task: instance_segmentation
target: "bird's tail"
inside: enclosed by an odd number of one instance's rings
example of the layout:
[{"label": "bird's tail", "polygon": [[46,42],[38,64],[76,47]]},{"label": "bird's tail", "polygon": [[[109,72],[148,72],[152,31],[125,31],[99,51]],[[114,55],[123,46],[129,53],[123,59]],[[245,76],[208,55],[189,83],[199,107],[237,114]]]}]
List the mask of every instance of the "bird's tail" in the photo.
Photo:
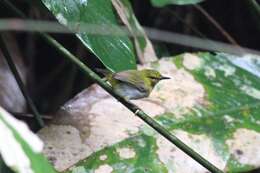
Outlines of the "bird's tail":
[{"label": "bird's tail", "polygon": [[112,72],[106,69],[96,68],[95,67],[95,71],[104,75],[104,76],[108,76],[108,75],[112,74]]}]

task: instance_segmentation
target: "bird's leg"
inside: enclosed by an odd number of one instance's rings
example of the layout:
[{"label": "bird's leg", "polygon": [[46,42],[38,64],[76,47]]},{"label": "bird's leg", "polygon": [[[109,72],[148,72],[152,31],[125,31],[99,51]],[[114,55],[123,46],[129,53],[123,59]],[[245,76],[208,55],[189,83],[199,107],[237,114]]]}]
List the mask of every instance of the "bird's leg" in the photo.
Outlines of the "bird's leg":
[{"label": "bird's leg", "polygon": [[130,101],[129,97],[125,96],[120,96],[128,103],[126,104],[134,110],[135,111],[133,111],[135,115],[140,111],[140,108],[134,104]]},{"label": "bird's leg", "polygon": [[133,113],[136,115],[141,111],[138,109]]}]

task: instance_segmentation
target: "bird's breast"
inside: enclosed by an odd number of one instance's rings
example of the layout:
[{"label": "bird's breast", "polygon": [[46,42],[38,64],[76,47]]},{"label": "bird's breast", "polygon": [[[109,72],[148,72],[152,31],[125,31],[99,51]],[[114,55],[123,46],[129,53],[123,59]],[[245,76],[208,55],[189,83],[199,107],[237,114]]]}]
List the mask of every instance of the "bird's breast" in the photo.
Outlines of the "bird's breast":
[{"label": "bird's breast", "polygon": [[147,92],[141,91],[137,88],[131,85],[124,83],[120,83],[116,85],[113,88],[117,93],[124,97],[128,99],[138,99],[143,98],[148,96],[150,94]]}]

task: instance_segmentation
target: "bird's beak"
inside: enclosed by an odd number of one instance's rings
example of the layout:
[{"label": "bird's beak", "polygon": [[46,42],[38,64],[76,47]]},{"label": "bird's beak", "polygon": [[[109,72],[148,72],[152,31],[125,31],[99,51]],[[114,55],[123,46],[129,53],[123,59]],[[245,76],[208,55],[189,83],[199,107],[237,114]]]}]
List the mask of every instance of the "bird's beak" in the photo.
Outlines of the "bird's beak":
[{"label": "bird's beak", "polygon": [[163,76],[159,79],[161,80],[168,79],[172,79],[169,77]]}]

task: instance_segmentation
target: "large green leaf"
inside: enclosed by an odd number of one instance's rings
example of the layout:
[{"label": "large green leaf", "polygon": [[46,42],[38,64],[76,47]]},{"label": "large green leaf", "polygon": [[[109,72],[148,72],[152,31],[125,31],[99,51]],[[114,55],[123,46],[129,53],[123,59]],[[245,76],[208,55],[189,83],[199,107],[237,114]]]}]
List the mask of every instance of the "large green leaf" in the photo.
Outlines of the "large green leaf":
[{"label": "large green leaf", "polygon": [[172,4],[179,5],[183,5],[194,4],[204,1],[202,0],[151,0],[152,4],[155,6],[161,7],[167,5]]},{"label": "large green leaf", "polygon": [[[232,156],[230,149],[227,145],[227,141],[233,138],[234,132],[239,129],[247,129],[260,133],[260,128],[259,124],[260,116],[260,79],[260,64],[259,57],[251,55],[248,55],[244,57],[238,57],[231,55],[219,53],[216,56],[208,53],[200,53],[199,56],[203,65],[198,68],[188,71],[193,75],[197,81],[203,85],[207,92],[207,99],[210,105],[203,107],[196,107],[185,120],[178,123],[173,127],[174,129],[179,128],[192,133],[201,134],[206,134],[214,139],[216,150],[224,157],[229,157],[226,168],[232,172],[243,172],[253,169],[253,166],[242,164]],[[179,68],[184,67],[182,57],[175,58],[176,65],[178,64]],[[246,143],[241,142],[241,146],[254,143],[251,138]],[[239,147],[236,151],[236,155],[243,154],[239,152]]]},{"label": "large green leaf", "polygon": [[[168,173],[166,167],[160,161],[157,156],[156,149],[157,148],[156,144],[156,140],[152,137],[145,135],[142,135],[130,138],[110,147],[100,151],[94,154],[86,160],[80,161],[75,167],[70,170],[63,172],[66,173],[72,173],[78,170],[83,170],[87,173],[95,172],[94,171],[101,172],[102,168],[104,172],[111,173],[109,170],[113,170],[113,173],[122,173],[122,172],[129,173]],[[132,149],[135,154],[132,156],[128,156],[130,157],[123,160],[119,153],[121,150],[126,150],[126,152],[131,152]],[[144,141],[144,146],[140,146],[140,142]],[[101,159],[106,155],[106,159]]]},{"label": "large green leaf", "polygon": [[123,32],[118,23],[116,14],[112,5],[111,1],[105,0],[61,0],[57,1],[49,0],[42,0],[47,8],[55,15],[59,22],[66,26],[70,29],[77,32],[78,30],[77,36],[88,49],[92,52],[102,61],[105,66],[113,71],[119,71],[136,68],[136,63],[133,45],[127,35],[116,35]]},{"label": "large green leaf", "polygon": [[[172,96],[176,96],[172,92],[179,92],[176,88],[169,93],[163,95],[167,87],[175,87],[173,86],[167,86],[167,80],[164,86],[159,83],[155,89],[162,101],[156,100],[156,103],[167,108],[168,112],[156,116],[156,120],[170,131],[179,135],[194,148],[207,159],[213,156],[219,158],[212,162],[219,165],[221,169],[232,172],[240,172],[252,170],[259,165],[260,160],[251,158],[250,153],[258,153],[257,149],[260,142],[260,80],[260,60],[249,55],[242,58],[224,54],[197,53],[199,54],[187,54],[167,59],[163,59],[157,62],[151,63],[152,67],[161,71],[189,76],[186,87],[193,89],[189,84],[195,84],[188,81],[195,79],[199,84],[192,94],[197,95],[196,91],[200,92],[201,86],[205,92],[203,100],[199,99],[198,103],[189,108],[184,111],[176,111],[177,107],[174,99],[174,110],[170,101]],[[106,170],[115,173],[125,172],[152,173],[163,173],[179,171],[186,172],[191,172],[193,162],[187,163],[187,168],[182,164],[188,161],[183,159],[182,153],[177,151],[172,145],[145,126],[137,133],[132,137],[94,153],[89,157],[75,165],[72,169],[64,172],[69,173],[78,170],[83,170],[90,173],[90,172]],[[112,129],[114,122],[113,120],[103,126],[98,123],[98,128],[107,128],[110,123]],[[172,80],[183,83],[182,78],[178,77]],[[190,97],[181,91],[182,97]],[[196,171],[199,165],[193,165]],[[121,111],[119,116],[126,116]],[[191,104],[182,102],[178,104]],[[102,104],[105,110],[106,104]],[[174,84],[169,81],[169,85]],[[176,64],[173,68],[172,63]],[[120,153],[128,153],[124,155]]]},{"label": "large green leaf", "polygon": [[[0,142],[1,140],[0,147],[0,155],[7,166],[11,168],[14,171],[18,173],[29,173],[27,172],[34,173],[56,173],[52,167],[48,162],[41,154],[41,150],[43,149],[43,143],[36,135],[32,133],[24,123],[14,118],[10,115],[3,109],[0,106]],[[4,169],[1,165],[0,169]]]}]

